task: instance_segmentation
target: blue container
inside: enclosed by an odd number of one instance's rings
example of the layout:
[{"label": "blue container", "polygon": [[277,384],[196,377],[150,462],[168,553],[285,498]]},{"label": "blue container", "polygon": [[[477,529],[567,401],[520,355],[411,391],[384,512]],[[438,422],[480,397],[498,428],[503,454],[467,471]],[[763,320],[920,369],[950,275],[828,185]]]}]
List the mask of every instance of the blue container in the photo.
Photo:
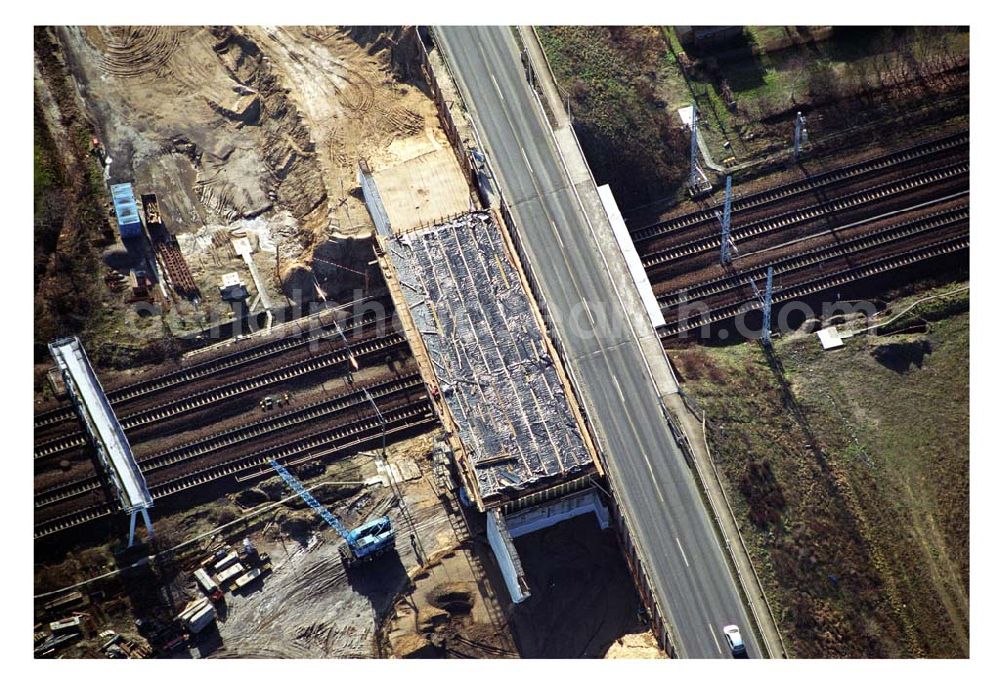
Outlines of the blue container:
[{"label": "blue container", "polygon": [[110,186],[120,234],[123,239],[138,237],[142,235],[142,224],[131,183],[123,183]]}]

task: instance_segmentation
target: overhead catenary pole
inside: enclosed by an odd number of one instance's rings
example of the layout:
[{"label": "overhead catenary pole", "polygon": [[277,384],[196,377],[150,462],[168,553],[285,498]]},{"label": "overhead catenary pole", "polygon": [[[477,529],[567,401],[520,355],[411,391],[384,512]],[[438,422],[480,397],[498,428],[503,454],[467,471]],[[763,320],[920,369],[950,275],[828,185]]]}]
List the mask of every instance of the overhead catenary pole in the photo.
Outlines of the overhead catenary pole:
[{"label": "overhead catenary pole", "polygon": [[771,345],[770,335],[771,319],[773,267],[769,266],[767,272],[766,285],[763,302],[763,316],[761,341],[767,346]]},{"label": "overhead catenary pole", "polygon": [[806,121],[801,112],[797,112],[795,120],[794,141],[794,154],[795,158],[798,158],[801,152],[802,145],[808,141],[808,133],[805,124]]},{"label": "overhead catenary pole", "polygon": [[724,206],[722,222],[721,261],[723,265],[731,263],[731,255],[730,246],[731,240],[730,231],[732,187],[732,179],[731,175],[727,175],[726,180]]},{"label": "overhead catenary pole", "polygon": [[367,389],[362,389],[362,391],[375,411],[381,427],[382,457],[382,461],[387,461],[386,436],[386,424],[384,416],[371,395]]},{"label": "overhead catenary pole", "polygon": [[690,166],[690,175],[689,180],[692,191],[697,191],[697,179],[698,175],[697,156],[698,151],[697,142],[697,115],[696,102],[692,100],[691,113],[691,121],[690,125],[691,129]]}]

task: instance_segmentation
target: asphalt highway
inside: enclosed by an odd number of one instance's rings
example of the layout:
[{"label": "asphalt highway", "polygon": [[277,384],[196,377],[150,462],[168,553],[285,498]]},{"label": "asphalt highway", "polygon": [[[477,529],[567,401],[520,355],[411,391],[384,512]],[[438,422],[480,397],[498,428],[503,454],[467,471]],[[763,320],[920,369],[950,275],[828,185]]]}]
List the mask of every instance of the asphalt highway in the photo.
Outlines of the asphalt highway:
[{"label": "asphalt highway", "polygon": [[549,310],[565,359],[575,376],[585,410],[600,443],[613,489],[651,581],[660,608],[665,610],[678,656],[689,658],[729,657],[722,628],[729,623],[739,624],[751,658],[761,654],[708,512],[699,495],[691,471],[672,436],[623,305],[615,289],[632,281],[612,279],[603,261],[586,214],[560,158],[544,115],[526,79],[512,31],[507,27],[438,27],[433,30],[460,88],[513,215],[543,298],[538,300]]}]

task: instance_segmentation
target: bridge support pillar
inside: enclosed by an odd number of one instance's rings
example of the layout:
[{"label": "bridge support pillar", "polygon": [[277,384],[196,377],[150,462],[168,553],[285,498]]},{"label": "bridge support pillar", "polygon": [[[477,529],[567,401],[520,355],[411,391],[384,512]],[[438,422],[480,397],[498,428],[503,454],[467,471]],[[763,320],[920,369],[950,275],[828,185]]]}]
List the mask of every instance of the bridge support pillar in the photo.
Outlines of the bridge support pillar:
[{"label": "bridge support pillar", "polygon": [[135,536],[135,532],[137,516],[141,514],[146,528],[148,538],[152,539],[154,531],[146,508],[141,508],[141,509],[130,512],[130,522],[128,548],[133,547]]},{"label": "bridge support pillar", "polygon": [[503,516],[499,509],[495,508],[487,512],[487,539],[496,558],[509,594],[514,604],[519,604],[530,596],[530,591],[524,577],[524,572],[517,552]]}]

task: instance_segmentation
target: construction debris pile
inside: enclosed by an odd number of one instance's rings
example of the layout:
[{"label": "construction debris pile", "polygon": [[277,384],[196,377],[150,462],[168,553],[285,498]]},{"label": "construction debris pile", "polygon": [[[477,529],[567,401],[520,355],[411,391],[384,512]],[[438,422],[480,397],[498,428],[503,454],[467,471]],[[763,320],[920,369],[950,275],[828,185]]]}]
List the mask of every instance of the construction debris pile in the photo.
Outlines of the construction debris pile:
[{"label": "construction debris pile", "polygon": [[571,411],[516,270],[505,253],[498,230],[488,212],[478,211],[460,215],[440,225],[403,233],[388,240],[388,249],[413,318],[424,339],[447,402],[475,472],[481,498],[486,501],[541,486],[554,478],[564,480],[592,464]]}]

